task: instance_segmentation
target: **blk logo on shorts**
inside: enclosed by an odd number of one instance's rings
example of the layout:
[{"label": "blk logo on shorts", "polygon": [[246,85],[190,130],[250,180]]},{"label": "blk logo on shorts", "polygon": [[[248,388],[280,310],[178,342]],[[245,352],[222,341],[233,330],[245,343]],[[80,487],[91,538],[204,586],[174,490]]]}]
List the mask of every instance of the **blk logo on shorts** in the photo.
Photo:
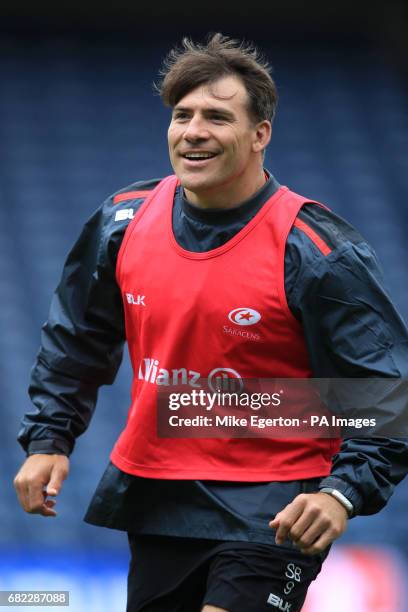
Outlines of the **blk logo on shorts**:
[{"label": "blk logo on shorts", "polygon": [[271,593],[270,592],[268,599],[267,598],[267,603],[275,607],[282,612],[289,612],[292,604],[288,602],[284,602],[282,598],[275,594]]}]

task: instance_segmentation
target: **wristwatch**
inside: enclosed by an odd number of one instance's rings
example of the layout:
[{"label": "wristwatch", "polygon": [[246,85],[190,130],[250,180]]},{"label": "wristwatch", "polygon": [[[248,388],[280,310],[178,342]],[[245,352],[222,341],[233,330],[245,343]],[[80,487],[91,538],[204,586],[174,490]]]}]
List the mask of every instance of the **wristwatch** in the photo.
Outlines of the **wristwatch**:
[{"label": "wristwatch", "polygon": [[350,500],[339,491],[337,489],[329,487],[324,487],[319,490],[319,492],[327,493],[339,501],[344,507],[347,511],[349,518],[353,515],[354,511],[354,507]]}]

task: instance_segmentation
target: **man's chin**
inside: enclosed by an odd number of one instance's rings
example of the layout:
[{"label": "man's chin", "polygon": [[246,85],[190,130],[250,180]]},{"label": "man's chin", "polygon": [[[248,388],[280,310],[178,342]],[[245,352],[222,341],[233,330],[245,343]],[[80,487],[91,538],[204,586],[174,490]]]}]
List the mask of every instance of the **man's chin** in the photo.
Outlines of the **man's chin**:
[{"label": "man's chin", "polygon": [[203,194],[216,188],[221,182],[221,178],[209,177],[191,176],[190,174],[182,173],[178,177],[183,188],[197,195]]}]

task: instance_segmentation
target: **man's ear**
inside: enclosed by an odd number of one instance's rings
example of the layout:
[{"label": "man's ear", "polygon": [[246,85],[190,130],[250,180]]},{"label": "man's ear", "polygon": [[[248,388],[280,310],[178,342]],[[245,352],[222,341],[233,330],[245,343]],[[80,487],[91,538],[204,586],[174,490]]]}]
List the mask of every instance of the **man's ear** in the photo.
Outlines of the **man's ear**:
[{"label": "man's ear", "polygon": [[252,147],[254,152],[260,152],[264,150],[268,145],[271,139],[272,130],[271,121],[263,120],[256,125],[255,130],[255,136]]}]

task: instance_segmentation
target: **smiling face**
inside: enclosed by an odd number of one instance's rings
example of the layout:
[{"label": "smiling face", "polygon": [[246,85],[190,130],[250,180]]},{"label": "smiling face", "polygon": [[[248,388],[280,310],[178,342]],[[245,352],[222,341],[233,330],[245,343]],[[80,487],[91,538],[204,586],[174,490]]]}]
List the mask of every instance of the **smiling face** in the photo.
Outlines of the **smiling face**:
[{"label": "smiling face", "polygon": [[168,133],[168,139],[170,159],[174,170],[185,190],[187,198],[194,204],[205,207],[233,207],[248,198],[263,185],[262,152],[270,140],[271,126],[269,121],[254,122],[248,111],[248,95],[242,82],[237,76],[225,76],[213,83],[201,85],[184,96],[174,107]]}]

